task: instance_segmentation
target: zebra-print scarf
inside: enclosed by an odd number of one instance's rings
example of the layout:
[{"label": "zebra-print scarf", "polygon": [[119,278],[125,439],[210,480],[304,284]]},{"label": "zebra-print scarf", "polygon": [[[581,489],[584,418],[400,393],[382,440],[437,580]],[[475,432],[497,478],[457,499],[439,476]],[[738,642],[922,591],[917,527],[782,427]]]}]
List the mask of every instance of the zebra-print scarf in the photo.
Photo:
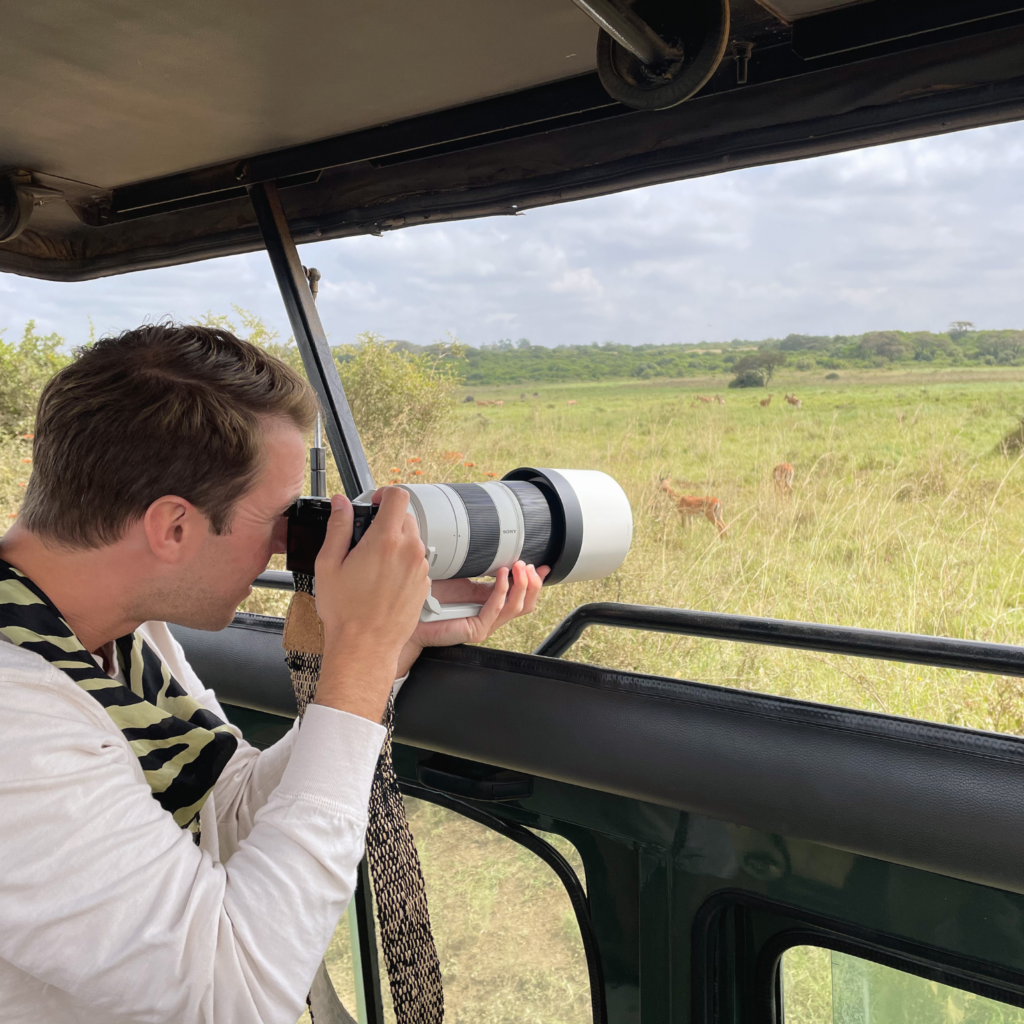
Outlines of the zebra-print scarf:
[{"label": "zebra-print scarf", "polygon": [[11,642],[36,653],[61,670],[102,705],[137,756],[154,797],[180,827],[189,829],[199,843],[199,812],[238,744],[227,724],[189,695],[143,638],[134,632],[115,641],[118,661],[126,683],[112,679],[103,672],[46,595],[21,572],[0,559],[0,632]]}]

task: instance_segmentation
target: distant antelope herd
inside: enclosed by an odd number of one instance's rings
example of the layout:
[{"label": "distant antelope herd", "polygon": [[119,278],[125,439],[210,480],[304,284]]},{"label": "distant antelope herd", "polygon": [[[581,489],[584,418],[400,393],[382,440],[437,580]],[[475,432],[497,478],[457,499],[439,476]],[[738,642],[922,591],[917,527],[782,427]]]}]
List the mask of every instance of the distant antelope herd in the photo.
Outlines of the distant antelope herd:
[{"label": "distant antelope herd", "polygon": [[[721,538],[728,529],[723,513],[723,502],[713,495],[684,495],[674,489],[669,478],[665,477],[660,480],[660,488],[673,503],[680,516],[683,525],[687,527],[692,519],[702,517],[714,525]],[[794,467],[789,462],[781,462],[772,469],[772,478],[776,492],[784,497],[792,494],[795,475]],[[723,407],[726,403],[723,397],[716,395],[695,395],[690,407],[716,404]],[[797,396],[787,393],[783,400],[791,406],[798,409],[802,407],[802,401]],[[504,400],[475,401],[477,406],[487,406],[504,407]],[[774,397],[773,393],[758,401],[761,408],[769,408]],[[578,404],[577,399],[567,399],[566,404],[571,407]],[[520,397],[525,401],[527,395],[523,393]]]}]

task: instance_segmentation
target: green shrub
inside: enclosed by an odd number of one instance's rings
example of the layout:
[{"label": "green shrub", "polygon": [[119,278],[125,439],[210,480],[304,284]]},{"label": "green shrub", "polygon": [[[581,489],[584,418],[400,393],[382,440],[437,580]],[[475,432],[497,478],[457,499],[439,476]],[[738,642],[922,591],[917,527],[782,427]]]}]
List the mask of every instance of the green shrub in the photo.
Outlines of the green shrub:
[{"label": "green shrub", "polygon": [[9,435],[30,430],[40,392],[48,379],[69,361],[69,355],[61,349],[66,339],[55,333],[45,335],[37,334],[35,320],[30,320],[25,326],[20,342],[5,343],[0,330],[0,435]]},{"label": "green shrub", "polygon": [[392,342],[373,332],[365,332],[357,337],[356,344],[333,349],[341,378],[365,447],[374,460],[390,461],[402,455],[432,448],[451,421],[456,405],[456,393],[463,383],[459,361],[461,346],[456,340],[420,354],[397,350]]},{"label": "green shrub", "polygon": [[758,370],[748,369],[740,372],[736,376],[728,385],[729,388],[738,388],[761,387],[766,386],[765,381],[762,375]]},{"label": "green shrub", "polygon": [[[412,453],[417,454],[435,447],[444,429],[449,425],[457,403],[456,394],[464,382],[461,371],[463,347],[456,339],[435,344],[420,352],[409,352],[402,343],[385,340],[381,334],[366,332],[357,336],[355,344],[333,347],[332,352],[364,446],[378,476],[385,476],[384,465]],[[209,313],[199,320],[206,325],[224,328],[270,352],[306,376],[297,346],[292,338],[279,343],[277,332],[268,327],[258,315],[234,305],[234,317]]]},{"label": "green shrub", "polygon": [[786,365],[788,354],[778,349],[765,347],[738,360],[732,368],[736,378],[727,386],[731,388],[764,387],[768,386],[777,368]]}]

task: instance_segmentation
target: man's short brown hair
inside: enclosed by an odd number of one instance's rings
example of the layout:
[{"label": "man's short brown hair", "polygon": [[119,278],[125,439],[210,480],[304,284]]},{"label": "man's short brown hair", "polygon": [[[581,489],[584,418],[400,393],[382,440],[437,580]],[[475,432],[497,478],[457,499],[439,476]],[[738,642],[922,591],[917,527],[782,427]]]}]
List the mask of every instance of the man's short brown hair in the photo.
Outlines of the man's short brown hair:
[{"label": "man's short brown hair", "polygon": [[207,516],[215,533],[228,532],[235,502],[249,489],[260,468],[264,449],[261,417],[284,417],[308,432],[316,415],[316,398],[308,383],[282,361],[225,330],[193,325],[160,324],[144,326],[98,342],[77,352],[76,358],[49,381],[41,394],[36,420],[32,471],[20,519],[29,530],[70,547],[98,547],[118,540],[129,525],[139,520],[153,501],[169,493],[187,499]]}]

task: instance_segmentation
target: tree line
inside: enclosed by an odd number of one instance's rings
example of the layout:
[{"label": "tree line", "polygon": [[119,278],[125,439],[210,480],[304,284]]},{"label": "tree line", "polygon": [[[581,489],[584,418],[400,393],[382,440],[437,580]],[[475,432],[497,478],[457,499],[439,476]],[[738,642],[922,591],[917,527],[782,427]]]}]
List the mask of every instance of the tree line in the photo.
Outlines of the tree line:
[{"label": "tree line", "polygon": [[[525,337],[516,342],[506,339],[492,345],[463,346],[459,357],[464,359],[463,377],[467,385],[498,385],[549,382],[554,383],[614,379],[682,378],[720,374],[731,374],[735,386],[765,385],[779,365],[801,371],[886,367],[896,365],[964,366],[969,365],[1024,365],[1024,330],[976,330],[973,325],[960,322],[945,332],[872,331],[856,335],[821,336],[798,334],[758,340],[735,339],[729,342],[624,345],[611,342],[550,347],[534,345]],[[415,353],[429,352],[435,347],[396,342],[396,347]]]},{"label": "tree line", "polygon": [[[405,413],[397,419],[424,421],[449,400],[458,386],[566,383],[599,380],[704,377],[719,374],[731,376],[730,387],[767,386],[778,367],[829,373],[845,369],[901,365],[958,366],[1024,366],[1024,330],[980,330],[970,323],[958,320],[945,332],[870,331],[862,334],[825,336],[790,334],[783,338],[690,343],[625,345],[612,342],[550,347],[534,345],[526,338],[508,339],[476,347],[450,342],[421,346],[403,341],[386,341],[378,334],[365,333],[354,344],[333,348],[342,379],[362,395],[386,391],[389,396],[406,393]],[[0,332],[0,433],[27,428],[42,384],[71,357],[69,345],[59,334],[41,334],[31,320],[17,340]],[[236,307],[234,319],[208,313],[201,322],[234,330],[298,367],[302,365],[292,339],[282,343],[257,315]],[[368,397],[362,404],[392,408]],[[353,394],[354,405],[360,405],[361,397]],[[384,417],[394,427],[391,413]]]}]

